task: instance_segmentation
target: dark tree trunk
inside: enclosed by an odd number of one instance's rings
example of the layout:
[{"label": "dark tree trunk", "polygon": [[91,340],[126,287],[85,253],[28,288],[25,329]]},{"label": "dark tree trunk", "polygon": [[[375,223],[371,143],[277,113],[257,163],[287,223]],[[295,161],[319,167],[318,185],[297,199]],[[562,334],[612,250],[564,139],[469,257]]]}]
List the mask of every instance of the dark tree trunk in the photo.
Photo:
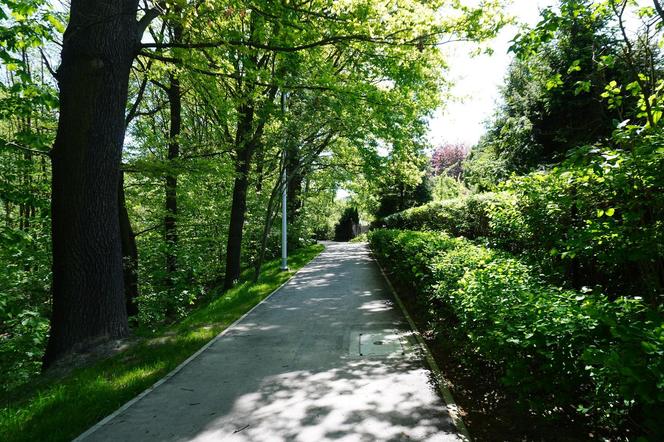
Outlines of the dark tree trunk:
[{"label": "dark tree trunk", "polygon": [[120,180],[118,188],[119,214],[119,219],[122,253],[126,312],[129,317],[136,316],[138,313],[137,299],[138,295],[138,251],[134,232],[130,222],[126,202],[124,188],[124,174],[120,171]]},{"label": "dark tree trunk", "polygon": [[50,334],[44,360],[45,368],[66,354],[108,339],[127,336],[128,330],[124,291],[118,200],[121,155],[125,131],[125,110],[130,69],[139,44],[140,32],[136,17],[138,0],[120,0],[112,2],[97,0],[72,0],[69,24],[63,38],[62,62],[58,70],[58,80],[60,92],[60,117],[52,155],[52,289],[53,305]]},{"label": "dark tree trunk", "polygon": [[170,110],[170,127],[168,153],[167,157],[171,167],[166,177],[165,190],[165,205],[166,213],[164,221],[166,246],[166,256],[167,286],[174,287],[174,280],[177,269],[177,259],[176,254],[178,239],[176,219],[178,210],[177,205],[177,186],[178,182],[177,173],[172,170],[174,163],[180,156],[180,151],[179,136],[181,132],[181,89],[179,79],[173,74],[171,74],[168,95]]},{"label": "dark tree trunk", "polygon": [[250,166],[251,153],[247,146],[238,152],[236,160],[235,171],[236,175],[234,183],[230,220],[227,244],[226,265],[224,284],[225,289],[231,288],[239,278],[241,267],[241,248],[246,209],[246,205],[248,184],[248,177]]},{"label": "dark tree trunk", "polygon": [[236,134],[235,178],[234,185],[227,244],[226,265],[224,284],[225,289],[231,288],[239,278],[241,263],[241,248],[246,209],[246,204],[250,163],[253,151],[252,140],[253,136],[252,131],[254,116],[254,110],[252,106],[246,105],[239,108],[240,121],[238,122]]},{"label": "dark tree trunk", "polygon": [[[177,190],[178,182],[176,162],[180,155],[180,148],[179,137],[181,133],[181,114],[182,110],[181,97],[181,85],[176,73],[170,73],[169,78],[169,84],[167,92],[169,102],[170,120],[168,153],[167,157],[170,167],[165,178],[165,207],[166,213],[164,221],[166,248],[166,285],[170,288],[174,287],[177,269],[177,248],[178,244],[177,221],[178,208],[177,203]],[[177,20],[170,23],[172,31],[171,38],[172,43],[181,43],[183,31],[180,24]],[[173,312],[168,307],[166,315],[171,316]],[[175,12],[179,14],[179,7]]]},{"label": "dark tree trunk", "polygon": [[257,151],[256,166],[256,175],[257,175],[255,188],[257,193],[261,193],[263,188],[264,174],[264,152],[260,145]]}]

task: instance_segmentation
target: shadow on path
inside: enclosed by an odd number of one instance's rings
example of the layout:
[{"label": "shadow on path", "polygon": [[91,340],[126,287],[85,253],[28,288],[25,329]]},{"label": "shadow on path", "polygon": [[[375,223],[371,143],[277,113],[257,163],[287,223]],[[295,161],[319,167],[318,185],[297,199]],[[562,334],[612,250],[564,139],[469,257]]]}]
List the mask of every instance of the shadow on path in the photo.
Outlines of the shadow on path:
[{"label": "shadow on path", "polygon": [[299,272],[289,283],[259,306],[174,376],[85,437],[85,441],[313,441],[429,441],[458,440],[444,404],[438,395],[400,311],[393,305],[388,288],[364,244],[330,243],[322,254]]}]

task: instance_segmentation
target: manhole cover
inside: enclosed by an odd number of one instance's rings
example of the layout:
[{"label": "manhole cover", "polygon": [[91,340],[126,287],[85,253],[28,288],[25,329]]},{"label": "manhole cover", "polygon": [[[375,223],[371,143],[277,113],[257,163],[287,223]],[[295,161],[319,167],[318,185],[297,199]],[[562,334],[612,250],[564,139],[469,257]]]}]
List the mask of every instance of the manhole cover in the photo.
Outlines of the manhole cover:
[{"label": "manhole cover", "polygon": [[391,330],[366,331],[355,331],[351,332],[350,352],[352,355],[368,357],[373,356],[402,356],[404,352],[400,334],[395,331]]}]

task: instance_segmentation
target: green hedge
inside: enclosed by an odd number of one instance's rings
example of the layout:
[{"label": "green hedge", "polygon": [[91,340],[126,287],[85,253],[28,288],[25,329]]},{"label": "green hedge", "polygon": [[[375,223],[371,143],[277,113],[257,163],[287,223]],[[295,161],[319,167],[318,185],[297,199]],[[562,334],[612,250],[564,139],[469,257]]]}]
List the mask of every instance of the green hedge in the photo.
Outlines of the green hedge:
[{"label": "green hedge", "polygon": [[490,207],[496,204],[500,204],[509,195],[498,193],[477,194],[431,203],[394,214],[384,218],[376,223],[375,227],[415,230],[439,230],[447,232],[455,236],[463,236],[467,238],[487,237],[491,235],[489,212]]},{"label": "green hedge", "polygon": [[580,149],[558,168],[511,179],[500,192],[480,194],[429,204],[389,216],[377,223],[378,227],[415,230],[443,231],[455,236],[461,236],[523,256],[536,264],[551,279],[576,289],[598,286],[609,295],[637,293],[653,305],[661,305],[664,294],[664,172],[664,136],[629,152],[591,147]]},{"label": "green hedge", "polygon": [[664,322],[661,309],[651,309],[639,298],[619,298],[611,300],[600,294],[562,289],[546,284],[531,266],[502,251],[498,251],[441,233],[392,230],[377,230],[369,233],[371,248],[399,284],[413,287],[416,299],[427,307],[430,321],[442,327],[456,326],[471,349],[496,364],[500,369],[505,386],[519,401],[544,414],[573,407],[598,419],[602,424],[617,427],[628,421],[637,422],[654,439],[664,436],[661,420],[664,410]]}]

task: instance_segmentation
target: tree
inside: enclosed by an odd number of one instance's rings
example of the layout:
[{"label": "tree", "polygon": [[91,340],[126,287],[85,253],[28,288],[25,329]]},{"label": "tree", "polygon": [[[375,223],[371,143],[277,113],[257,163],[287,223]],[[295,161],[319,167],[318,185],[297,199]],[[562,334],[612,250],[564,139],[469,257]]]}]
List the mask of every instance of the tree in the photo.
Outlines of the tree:
[{"label": "tree", "polygon": [[352,239],[357,235],[359,228],[359,214],[357,208],[353,207],[347,207],[342,214],[338,222],[335,227],[334,241],[348,241]]},{"label": "tree", "polygon": [[379,205],[375,215],[380,218],[426,203],[432,200],[431,184],[427,177],[428,158],[422,152],[396,151],[388,157],[381,176],[376,185],[379,196]]},{"label": "tree", "polygon": [[53,308],[50,334],[44,360],[46,368],[69,352],[106,339],[125,337],[128,331],[123,282],[122,256],[119,220],[118,185],[120,181],[120,163],[125,131],[125,109],[128,92],[129,73],[144,30],[152,16],[152,12],[137,20],[138,0],[123,0],[115,2],[75,0],[71,2],[69,23],[64,34],[61,64],[56,74],[60,91],[60,115],[52,156],[52,279]]},{"label": "tree", "polygon": [[468,147],[462,144],[447,143],[439,146],[434,150],[431,159],[431,165],[433,174],[436,176],[444,174],[456,179],[460,179],[463,171],[462,164],[468,153]]},{"label": "tree", "polygon": [[610,137],[614,127],[613,121],[620,116],[601,99],[608,78],[624,78],[625,66],[617,62],[619,48],[609,30],[609,11],[588,0],[561,0],[559,10],[544,9],[541,20],[532,30],[516,35],[511,51],[516,55],[501,92],[502,104],[489,126],[488,135],[482,139],[480,149],[495,151],[505,162],[509,171],[522,173],[562,160],[571,148]]}]

